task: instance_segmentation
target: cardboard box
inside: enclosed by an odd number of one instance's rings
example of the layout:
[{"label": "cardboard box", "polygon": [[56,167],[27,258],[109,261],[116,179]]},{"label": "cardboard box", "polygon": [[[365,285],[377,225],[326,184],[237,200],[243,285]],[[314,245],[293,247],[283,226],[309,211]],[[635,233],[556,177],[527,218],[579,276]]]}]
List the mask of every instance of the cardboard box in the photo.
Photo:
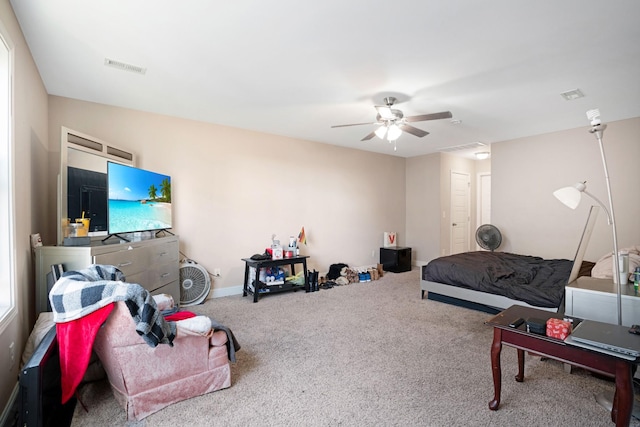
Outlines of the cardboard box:
[{"label": "cardboard box", "polygon": [[564,340],[569,336],[572,331],[572,323],[566,320],[552,318],[547,320],[546,327],[546,335],[550,337],[559,339]]}]

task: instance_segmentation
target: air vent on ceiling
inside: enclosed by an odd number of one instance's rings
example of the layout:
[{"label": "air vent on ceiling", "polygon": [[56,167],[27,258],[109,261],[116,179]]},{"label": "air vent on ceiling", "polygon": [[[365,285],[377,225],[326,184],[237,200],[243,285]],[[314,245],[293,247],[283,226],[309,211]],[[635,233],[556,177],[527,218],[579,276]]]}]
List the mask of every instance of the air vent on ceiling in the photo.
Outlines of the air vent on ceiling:
[{"label": "air vent on ceiling", "polygon": [[107,58],[105,58],[104,64],[111,67],[144,75],[146,72],[146,68],[138,66],[125,63]]},{"label": "air vent on ceiling", "polygon": [[442,148],[438,151],[445,152],[450,152],[464,150],[475,149],[477,148],[486,146],[487,145],[481,142],[473,142],[473,143],[456,146]]},{"label": "air vent on ceiling", "polygon": [[561,93],[561,95],[564,99],[569,101],[584,97],[584,95],[581,91],[580,89],[576,89],[572,90]]}]

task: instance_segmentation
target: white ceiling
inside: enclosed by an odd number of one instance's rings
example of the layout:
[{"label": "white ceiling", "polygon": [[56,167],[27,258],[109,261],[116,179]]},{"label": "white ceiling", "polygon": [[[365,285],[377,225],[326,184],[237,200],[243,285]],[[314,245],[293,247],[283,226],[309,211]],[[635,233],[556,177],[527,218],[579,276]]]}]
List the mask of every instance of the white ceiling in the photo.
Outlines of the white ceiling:
[{"label": "white ceiling", "polygon": [[[504,140],[589,125],[585,111],[599,107],[604,122],[640,116],[640,0],[544,0],[532,1],[502,0],[323,0],[314,2],[295,0],[193,0],[182,2],[163,0],[10,0],[49,94],[405,157],[426,154],[478,141],[488,144]],[[396,153],[392,145],[377,138],[364,142],[359,141],[376,127],[368,125],[331,129],[332,125],[375,121],[375,106],[387,95],[395,95],[405,116],[451,110],[459,125],[449,119],[412,123],[431,134],[421,139],[406,133],[398,139]],[[147,69],[144,75],[104,66],[105,57]],[[568,102],[559,93],[579,88],[586,97]]]}]

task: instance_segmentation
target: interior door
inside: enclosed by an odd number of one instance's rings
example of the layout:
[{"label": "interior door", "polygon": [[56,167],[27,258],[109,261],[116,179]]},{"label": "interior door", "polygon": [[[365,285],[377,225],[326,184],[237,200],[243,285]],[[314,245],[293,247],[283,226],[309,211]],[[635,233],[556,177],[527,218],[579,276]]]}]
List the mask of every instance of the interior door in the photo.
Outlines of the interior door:
[{"label": "interior door", "polygon": [[470,177],[469,173],[451,171],[450,181],[451,185],[450,197],[451,201],[451,209],[450,242],[451,254],[455,254],[469,251],[470,246],[469,241],[470,213]]}]

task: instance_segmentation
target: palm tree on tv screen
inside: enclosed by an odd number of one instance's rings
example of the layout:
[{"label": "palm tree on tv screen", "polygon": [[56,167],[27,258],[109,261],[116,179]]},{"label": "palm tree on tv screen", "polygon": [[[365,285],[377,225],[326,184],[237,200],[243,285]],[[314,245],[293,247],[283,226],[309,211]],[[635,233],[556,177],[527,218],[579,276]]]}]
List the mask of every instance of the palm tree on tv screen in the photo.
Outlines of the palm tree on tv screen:
[{"label": "palm tree on tv screen", "polygon": [[165,178],[161,183],[161,187],[160,191],[162,195],[163,200],[168,203],[172,202],[171,201],[171,188],[169,180]]},{"label": "palm tree on tv screen", "polygon": [[154,184],[151,184],[151,185],[148,190],[149,197],[151,200],[155,200],[157,196],[157,189]]}]

